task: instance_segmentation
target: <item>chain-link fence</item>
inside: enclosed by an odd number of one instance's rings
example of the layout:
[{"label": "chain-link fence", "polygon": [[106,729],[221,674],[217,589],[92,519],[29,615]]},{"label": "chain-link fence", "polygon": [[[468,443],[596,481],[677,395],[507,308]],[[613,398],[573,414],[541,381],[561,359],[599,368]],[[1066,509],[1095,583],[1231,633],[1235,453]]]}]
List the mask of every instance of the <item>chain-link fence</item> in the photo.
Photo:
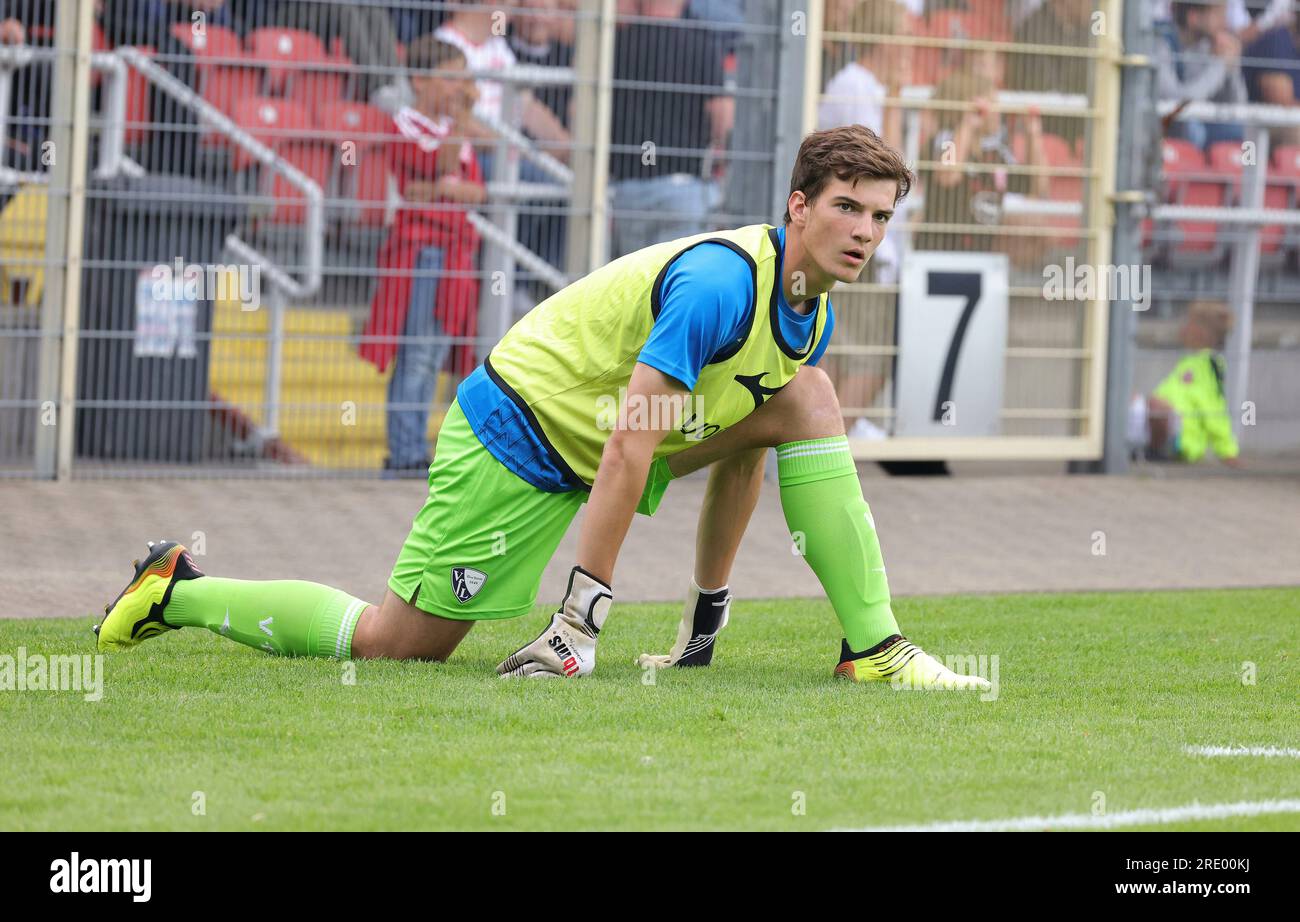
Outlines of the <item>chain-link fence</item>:
[{"label": "chain-link fence", "polygon": [[[115,2],[0,1],[0,476],[422,475],[436,430],[460,380],[520,315],[573,279],[641,245],[700,231],[778,219],[801,132],[851,122],[866,124],[904,152],[919,179],[860,283],[835,289],[836,331],[827,359],[859,454],[883,457],[1089,457],[1098,453],[1106,379],[1106,302],[1120,294],[1168,318],[1172,302],[1207,292],[1238,298],[1249,275],[1252,298],[1283,310],[1297,298],[1293,116],[1276,105],[1241,122],[1241,139],[1187,135],[1232,122],[1232,98],[1188,96],[1197,72],[1228,52],[1209,18],[1220,14],[1241,39],[1246,104],[1270,101],[1288,67],[1280,42],[1295,29],[1281,0],[1166,5],[1149,13],[1156,49],[1145,62],[1121,59],[1120,0],[522,0],[506,5],[447,2]],[[981,255],[1007,297],[999,349],[967,352],[966,362],[999,381],[986,438],[918,439],[901,423],[906,271],[927,253]],[[1164,165],[1123,195],[1150,200],[1142,245],[1111,254],[1115,158],[1130,148],[1117,131],[1124,64],[1160,75]],[[1252,200],[1251,158],[1263,129],[1269,170]],[[1238,220],[1255,203],[1275,224]]]},{"label": "chain-link fence", "polygon": [[[841,325],[830,351],[850,434],[869,440],[896,434],[898,339],[903,266],[924,251],[999,254],[1008,270],[1005,348],[977,359],[1005,378],[995,432],[1003,437],[1058,441],[1038,449],[1021,440],[1014,450],[1025,456],[1081,456],[1083,440],[1099,426],[1099,393],[1088,385],[1105,359],[1095,332],[1105,297],[1053,300],[1045,288],[1045,269],[1104,262],[1099,246],[1108,234],[1105,210],[1098,207],[1099,184],[1114,142],[1103,134],[1113,120],[1099,103],[1115,64],[1104,59],[1109,14],[1087,0],[1047,0],[1039,5],[996,2],[900,3],[895,0],[827,0],[817,128],[855,122],[869,125],[905,153],[919,180],[913,194],[902,204],[874,261],[872,278],[835,294]],[[976,456],[998,454],[985,443]],[[962,434],[960,416],[952,434]]]},{"label": "chain-link fence", "polygon": [[[433,437],[458,383],[517,317],[569,281],[623,251],[686,233],[769,219],[782,148],[776,137],[778,60],[793,39],[772,2],[527,0],[511,4],[286,2],[6,4],[0,91],[8,101],[0,269],[5,281],[0,319],[0,463],[11,474],[99,476],[359,473],[422,477]],[[68,258],[76,237],[81,259]]]}]

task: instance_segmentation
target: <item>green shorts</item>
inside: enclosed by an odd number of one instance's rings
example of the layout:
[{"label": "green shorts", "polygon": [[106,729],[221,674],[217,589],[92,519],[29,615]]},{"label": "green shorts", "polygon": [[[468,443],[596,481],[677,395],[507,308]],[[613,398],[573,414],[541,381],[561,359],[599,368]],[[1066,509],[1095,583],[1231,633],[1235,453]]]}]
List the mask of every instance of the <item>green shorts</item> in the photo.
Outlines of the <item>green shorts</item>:
[{"label": "green shorts", "polygon": [[[429,496],[415,519],[387,583],[396,595],[426,612],[450,619],[471,620],[507,619],[527,614],[536,602],[542,574],[588,494],[583,490],[552,494],[532,486],[497,461],[480,442],[457,403],[453,402],[440,429],[429,475]],[[665,459],[657,459],[652,465],[638,511],[652,516],[671,478]]]}]

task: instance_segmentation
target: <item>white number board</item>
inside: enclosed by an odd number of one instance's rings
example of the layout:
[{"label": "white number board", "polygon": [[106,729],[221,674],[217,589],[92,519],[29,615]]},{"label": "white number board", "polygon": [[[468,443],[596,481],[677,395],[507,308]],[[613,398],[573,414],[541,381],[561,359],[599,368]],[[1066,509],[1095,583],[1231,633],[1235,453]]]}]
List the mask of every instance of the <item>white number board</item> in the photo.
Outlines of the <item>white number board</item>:
[{"label": "white number board", "polygon": [[1000,434],[1008,313],[1008,262],[1005,254],[913,251],[905,257],[901,279],[897,332],[898,353],[895,368],[895,436],[934,437],[974,437]]}]

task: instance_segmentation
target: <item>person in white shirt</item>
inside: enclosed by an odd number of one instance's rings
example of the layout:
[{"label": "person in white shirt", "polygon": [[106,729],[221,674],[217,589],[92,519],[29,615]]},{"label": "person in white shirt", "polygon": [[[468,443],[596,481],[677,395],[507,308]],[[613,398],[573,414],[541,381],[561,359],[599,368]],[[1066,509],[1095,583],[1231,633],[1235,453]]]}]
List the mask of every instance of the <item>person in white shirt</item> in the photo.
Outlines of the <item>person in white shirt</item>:
[{"label": "person in white shirt", "polygon": [[[817,126],[819,130],[853,124],[863,124],[891,144],[901,148],[903,139],[903,108],[896,104],[887,104],[887,99],[897,99],[903,87],[912,83],[912,46],[880,42],[871,44],[855,43],[850,47],[856,57],[830,78],[818,107]],[[851,4],[839,3],[828,8],[827,31],[897,35],[906,32],[905,9],[897,0],[858,0]],[[886,237],[877,250],[873,263],[876,281],[889,282],[897,281],[901,252],[899,235]],[[906,220],[906,201],[900,202],[893,221],[901,226]]]}]

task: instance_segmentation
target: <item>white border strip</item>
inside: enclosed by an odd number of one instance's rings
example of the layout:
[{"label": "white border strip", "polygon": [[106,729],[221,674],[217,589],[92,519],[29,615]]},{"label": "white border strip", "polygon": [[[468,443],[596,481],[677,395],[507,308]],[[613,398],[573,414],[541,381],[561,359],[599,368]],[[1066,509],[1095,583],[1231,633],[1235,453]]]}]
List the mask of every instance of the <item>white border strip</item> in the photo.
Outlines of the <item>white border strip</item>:
[{"label": "white border strip", "polygon": [[964,832],[1007,831],[1042,831],[1084,829],[1108,829],[1126,826],[1149,825],[1286,813],[1300,813],[1300,799],[1288,799],[1203,805],[1197,802],[1174,808],[1130,810],[1109,815],[1067,814],[1052,816],[1034,816],[982,821],[949,821],[922,825],[860,828],[856,829],[839,828],[831,831],[852,832]]},{"label": "white border strip", "polygon": [[1216,757],[1223,756],[1247,756],[1300,758],[1300,749],[1293,748],[1263,747],[1186,746],[1184,752],[1193,755]]}]

